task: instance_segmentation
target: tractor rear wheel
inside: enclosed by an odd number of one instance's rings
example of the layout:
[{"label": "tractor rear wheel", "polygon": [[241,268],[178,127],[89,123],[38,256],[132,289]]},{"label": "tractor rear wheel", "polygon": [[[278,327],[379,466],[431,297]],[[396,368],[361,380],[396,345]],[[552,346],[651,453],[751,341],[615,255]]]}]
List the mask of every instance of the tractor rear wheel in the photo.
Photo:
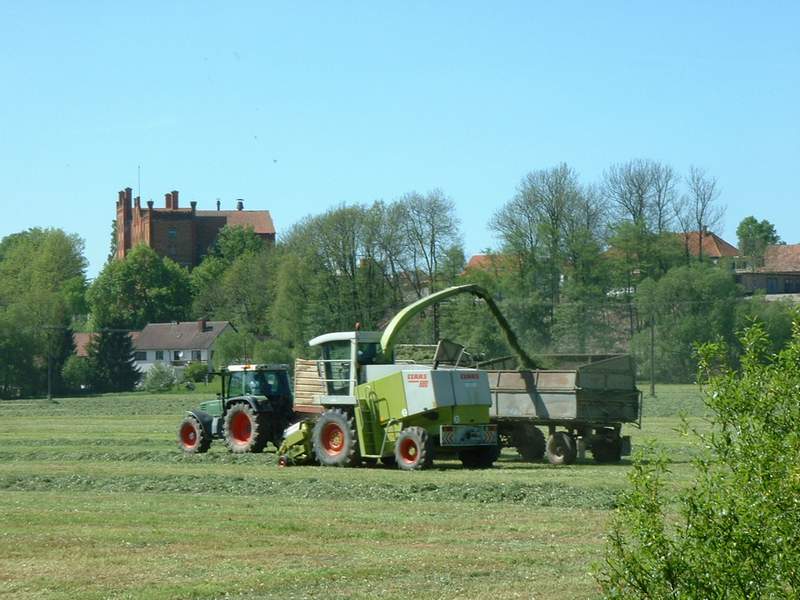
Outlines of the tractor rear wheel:
[{"label": "tractor rear wheel", "polygon": [[577,456],[577,450],[574,438],[568,433],[564,431],[558,431],[551,434],[547,442],[546,452],[548,460],[552,465],[572,464],[575,460]]},{"label": "tractor rear wheel", "polygon": [[178,433],[177,437],[178,445],[186,454],[194,454],[207,452],[211,444],[211,437],[197,418],[191,415],[187,415],[181,422],[178,428]]},{"label": "tractor rear wheel", "polygon": [[515,447],[523,460],[527,462],[536,462],[541,460],[545,453],[546,447],[546,440],[544,435],[541,430],[532,423],[528,422],[522,422],[516,424],[512,433],[512,443]]},{"label": "tractor rear wheel", "polygon": [[491,468],[499,456],[500,452],[499,446],[481,446],[477,447],[464,449],[459,452],[459,457],[464,468],[471,469],[482,469]]},{"label": "tractor rear wheel", "polygon": [[225,416],[223,426],[225,442],[232,453],[257,453],[262,452],[268,441],[267,437],[268,432],[265,421],[263,416],[258,414],[250,405],[242,402],[231,405]]},{"label": "tractor rear wheel", "polygon": [[324,466],[337,466],[348,467],[357,466],[360,461],[357,438],[353,419],[339,409],[328,409],[320,415],[314,427],[312,435],[312,443],[315,455],[319,463]]},{"label": "tractor rear wheel", "polygon": [[422,470],[430,467],[433,459],[433,451],[432,442],[428,433],[424,428],[413,426],[402,430],[395,441],[395,450],[394,455],[397,466],[402,470]]}]

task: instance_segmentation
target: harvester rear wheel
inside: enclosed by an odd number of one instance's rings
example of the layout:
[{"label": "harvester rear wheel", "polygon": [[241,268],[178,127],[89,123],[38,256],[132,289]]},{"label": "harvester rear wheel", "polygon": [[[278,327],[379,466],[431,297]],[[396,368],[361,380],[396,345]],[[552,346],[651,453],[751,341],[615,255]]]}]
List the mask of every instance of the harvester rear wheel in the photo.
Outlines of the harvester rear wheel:
[{"label": "harvester rear wheel", "polygon": [[548,460],[552,465],[572,464],[575,460],[577,456],[577,450],[574,438],[568,433],[564,431],[557,431],[551,434],[547,442],[547,446],[546,451]]},{"label": "harvester rear wheel", "polygon": [[257,453],[262,452],[268,441],[268,431],[263,416],[256,413],[252,407],[245,403],[236,403],[229,408],[224,418],[224,436],[226,444],[232,453]]},{"label": "harvester rear wheel", "polygon": [[210,448],[211,442],[211,437],[197,418],[191,415],[187,415],[181,422],[178,428],[178,437],[177,435],[178,446],[187,454],[205,453]]},{"label": "harvester rear wheel", "polygon": [[539,461],[543,458],[546,448],[546,440],[544,435],[541,430],[532,423],[528,422],[522,422],[515,425],[512,435],[512,442],[523,460],[529,462],[534,462]]},{"label": "harvester rear wheel", "polygon": [[467,448],[459,452],[459,457],[464,468],[473,469],[482,469],[491,468],[499,456],[500,452],[499,446],[480,446],[482,447]]},{"label": "harvester rear wheel", "polygon": [[315,424],[312,436],[312,442],[315,455],[320,464],[324,466],[336,466],[351,467],[359,464],[358,442],[353,419],[339,409],[329,409],[322,413]]},{"label": "harvester rear wheel", "polygon": [[426,430],[420,427],[414,426],[403,429],[399,434],[395,443],[395,461],[398,467],[403,470],[420,470],[425,469],[431,466],[433,458],[433,451],[432,442]]}]

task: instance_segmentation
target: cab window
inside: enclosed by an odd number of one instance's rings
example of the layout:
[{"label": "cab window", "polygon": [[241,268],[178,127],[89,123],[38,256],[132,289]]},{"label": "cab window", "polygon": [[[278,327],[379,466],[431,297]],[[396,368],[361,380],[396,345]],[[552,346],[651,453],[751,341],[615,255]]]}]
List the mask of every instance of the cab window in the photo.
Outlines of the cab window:
[{"label": "cab window", "polygon": [[333,395],[349,395],[350,362],[350,342],[346,340],[340,341],[330,342],[323,345],[323,355],[326,384],[328,394]]}]

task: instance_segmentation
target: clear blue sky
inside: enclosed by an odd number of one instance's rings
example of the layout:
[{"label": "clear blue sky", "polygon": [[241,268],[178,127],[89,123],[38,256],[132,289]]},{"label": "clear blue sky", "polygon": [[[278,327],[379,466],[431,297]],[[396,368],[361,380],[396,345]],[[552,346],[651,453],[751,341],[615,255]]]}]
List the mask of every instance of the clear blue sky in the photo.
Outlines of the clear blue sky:
[{"label": "clear blue sky", "polygon": [[163,193],[180,189],[182,205],[197,199],[200,209],[211,209],[218,196],[228,209],[241,197],[247,208],[270,209],[279,234],[303,216],[343,203],[391,200],[409,191],[442,188],[457,204],[468,254],[498,244],[485,225],[492,214],[511,197],[524,173],[567,161],[587,183],[598,180],[609,164],[634,158],[662,160],[683,173],[694,163],[718,178],[727,212],[722,235],[735,244],[735,225],[748,214],[771,220],[787,243],[800,243],[800,183],[800,3],[660,2],[394,2],[219,3],[7,2],[0,3],[0,237],[33,226],[59,227],[84,237],[92,277],[101,267],[107,253],[117,191],[129,185],[137,194],[137,165],[141,165],[141,196],[163,206]]}]

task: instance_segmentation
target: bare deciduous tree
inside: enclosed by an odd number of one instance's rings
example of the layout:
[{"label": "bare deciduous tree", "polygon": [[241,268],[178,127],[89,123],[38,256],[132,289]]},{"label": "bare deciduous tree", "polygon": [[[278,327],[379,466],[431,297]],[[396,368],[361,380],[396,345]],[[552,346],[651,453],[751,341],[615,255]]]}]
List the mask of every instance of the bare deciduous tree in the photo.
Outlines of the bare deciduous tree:
[{"label": "bare deciduous tree", "polygon": [[701,262],[703,258],[703,240],[706,232],[714,229],[721,225],[724,215],[725,207],[717,204],[720,194],[716,178],[706,174],[705,170],[691,165],[689,176],[687,177],[688,195],[687,205],[692,224],[697,228],[698,234],[699,252],[698,257]]}]

